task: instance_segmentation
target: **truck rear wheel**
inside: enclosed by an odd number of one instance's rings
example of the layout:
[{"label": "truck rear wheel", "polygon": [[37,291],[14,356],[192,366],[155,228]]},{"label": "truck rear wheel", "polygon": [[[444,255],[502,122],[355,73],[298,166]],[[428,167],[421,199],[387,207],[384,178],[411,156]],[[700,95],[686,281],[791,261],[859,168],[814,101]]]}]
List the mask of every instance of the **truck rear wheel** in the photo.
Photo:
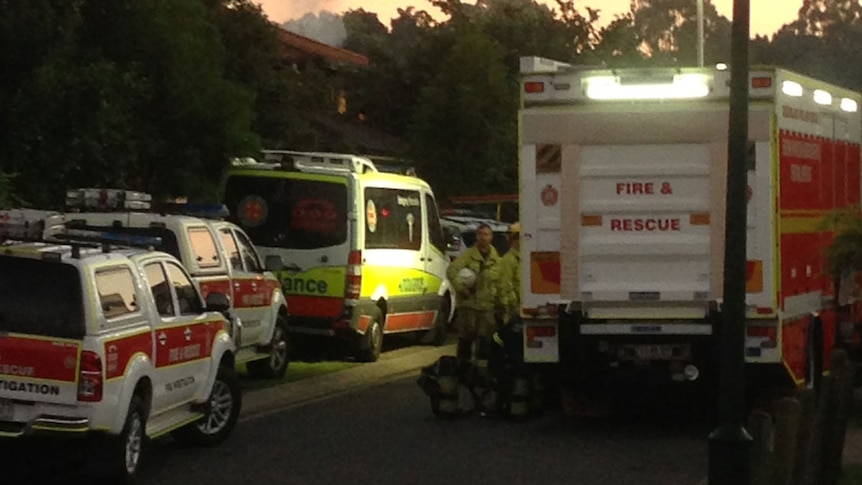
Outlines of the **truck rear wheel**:
[{"label": "truck rear wheel", "polygon": [[132,484],[140,466],[145,439],[146,417],[146,408],[141,397],[135,394],[131,400],[122,432],[117,436],[93,436],[89,445],[87,461],[88,472],[96,478],[110,481],[110,483]]}]

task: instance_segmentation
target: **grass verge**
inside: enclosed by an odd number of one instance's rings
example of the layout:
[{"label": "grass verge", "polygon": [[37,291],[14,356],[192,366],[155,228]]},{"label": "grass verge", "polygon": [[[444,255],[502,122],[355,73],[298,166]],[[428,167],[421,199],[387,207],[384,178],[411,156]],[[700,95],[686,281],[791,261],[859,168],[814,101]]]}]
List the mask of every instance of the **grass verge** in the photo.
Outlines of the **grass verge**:
[{"label": "grass verge", "polygon": [[842,467],[841,474],[838,481],[838,485],[857,485],[862,484],[862,465],[853,465],[851,466],[846,466]]},{"label": "grass verge", "polygon": [[241,364],[237,365],[237,370],[240,376],[242,384],[244,390],[253,390],[271,387],[293,382],[351,368],[359,364],[354,362],[340,361],[332,361],[310,362],[295,361],[290,363],[286,375],[280,379],[253,379],[248,376],[245,364]]}]

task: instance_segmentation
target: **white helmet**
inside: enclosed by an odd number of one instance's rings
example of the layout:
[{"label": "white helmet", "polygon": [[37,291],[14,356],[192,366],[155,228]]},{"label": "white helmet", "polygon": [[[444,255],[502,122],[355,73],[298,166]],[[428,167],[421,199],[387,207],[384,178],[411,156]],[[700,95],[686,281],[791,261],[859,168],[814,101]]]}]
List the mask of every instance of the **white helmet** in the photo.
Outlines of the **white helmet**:
[{"label": "white helmet", "polygon": [[458,273],[458,275],[462,282],[467,288],[471,288],[475,285],[476,281],[476,275],[474,271],[466,267],[461,269]]}]

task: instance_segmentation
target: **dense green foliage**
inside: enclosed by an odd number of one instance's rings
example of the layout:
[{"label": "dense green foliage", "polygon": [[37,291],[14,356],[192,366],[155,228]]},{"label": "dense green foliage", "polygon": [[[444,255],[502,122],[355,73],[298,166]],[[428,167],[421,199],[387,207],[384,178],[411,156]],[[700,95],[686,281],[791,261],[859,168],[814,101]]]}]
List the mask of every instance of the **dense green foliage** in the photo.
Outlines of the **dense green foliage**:
[{"label": "dense green foliage", "polygon": [[[396,155],[410,158],[443,199],[454,194],[516,192],[518,77],[518,58],[528,54],[577,64],[610,66],[693,65],[696,59],[695,1],[691,0],[636,0],[629,13],[598,29],[601,11],[577,9],[572,0],[558,0],[552,9],[533,0],[432,0],[434,16],[406,5],[389,25],[382,24],[375,13],[360,9],[331,16],[342,20],[348,37],[342,47],[368,56],[369,66],[335,66],[314,62],[296,66],[286,62],[277,26],[250,0],[0,0],[0,160],[0,205],[57,206],[66,188],[81,186],[129,187],[159,193],[211,197],[230,157],[253,154],[263,147],[306,149],[351,148],[350,144],[326,144],[317,115],[334,116],[403,139],[410,148]],[[752,44],[752,61],[776,64],[855,89],[862,89],[862,7],[845,0],[800,0],[799,19],[783,27],[772,39],[758,38]],[[706,64],[729,60],[730,22],[705,0]],[[345,112],[336,113],[342,91],[348,98]]]}]

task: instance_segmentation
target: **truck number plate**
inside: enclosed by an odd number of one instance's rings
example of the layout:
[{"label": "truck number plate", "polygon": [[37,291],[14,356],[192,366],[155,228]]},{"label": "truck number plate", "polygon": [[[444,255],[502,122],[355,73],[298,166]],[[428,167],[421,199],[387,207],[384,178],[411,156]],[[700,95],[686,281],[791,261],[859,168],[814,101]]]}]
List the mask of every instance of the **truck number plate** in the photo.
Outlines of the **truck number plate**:
[{"label": "truck number plate", "polygon": [[7,421],[12,419],[13,415],[13,404],[12,400],[0,398],[0,421]]},{"label": "truck number plate", "polygon": [[627,360],[659,360],[663,361],[688,359],[690,354],[688,346],[682,345],[634,345],[622,347],[620,354],[620,358]]}]

